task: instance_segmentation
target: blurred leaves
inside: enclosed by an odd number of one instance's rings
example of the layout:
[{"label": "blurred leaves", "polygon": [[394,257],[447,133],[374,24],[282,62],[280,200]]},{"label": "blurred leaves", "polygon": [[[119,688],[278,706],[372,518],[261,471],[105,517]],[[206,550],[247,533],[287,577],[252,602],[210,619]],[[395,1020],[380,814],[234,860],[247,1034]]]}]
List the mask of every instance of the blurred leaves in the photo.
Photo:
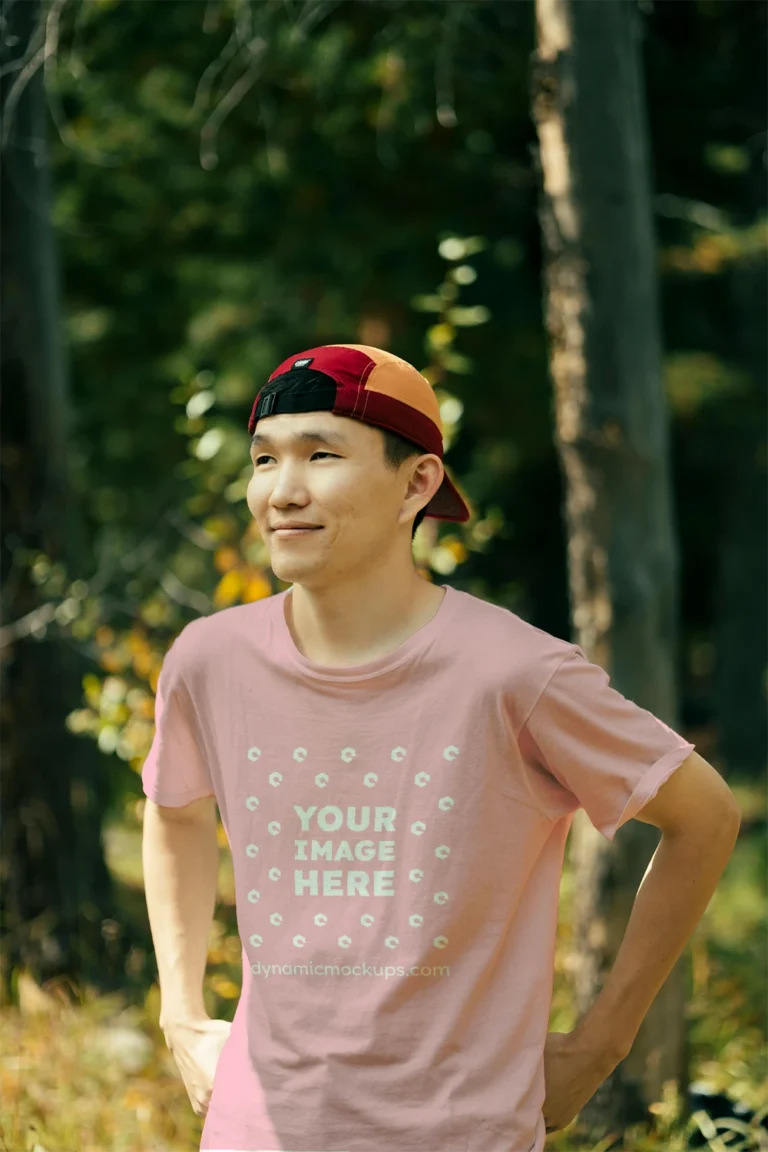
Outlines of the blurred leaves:
[{"label": "blurred leaves", "polygon": [[[490,580],[519,590],[529,561],[506,525],[542,515],[522,485],[552,455],[549,389],[542,327],[528,85],[532,6],[461,0],[448,7],[426,3],[326,4],[212,2],[202,6],[167,3],[160,23],[130,0],[59,7],[54,67],[46,71],[46,87],[57,130],[53,140],[54,215],[65,273],[65,327],[77,421],[72,441],[73,473],[95,541],[94,574],[65,574],[37,556],[34,570],[49,611],[28,624],[34,635],[54,623],[88,650],[102,678],[126,677],[126,694],[120,709],[94,698],[70,722],[139,769],[151,727],[137,690],[154,692],[163,652],[191,616],[263,598],[275,591],[265,548],[244,504],[249,473],[247,419],[255,394],[286,350],[369,331],[416,363],[436,388],[447,450],[456,449],[479,516],[463,527],[426,521],[416,538],[415,557],[421,572],[463,579],[481,594]],[[754,164],[754,150],[729,131],[697,79],[665,64],[667,13],[649,22],[650,97],[674,81],[696,96],[696,137],[682,177],[676,168],[680,135],[666,152],[666,121],[656,126],[662,273],[669,278],[718,280],[743,262],[765,257],[766,219],[749,215],[734,197]],[[690,422],[725,400],[737,406],[755,393],[751,368],[703,341],[677,344],[673,326],[664,376],[672,411]],[[721,39],[721,14],[707,27],[713,47],[699,50],[702,69]]]},{"label": "blurred leaves", "polygon": [[[45,84],[53,121],[54,216],[64,273],[64,325],[76,419],[71,440],[72,475],[95,543],[92,573],[67,573],[18,547],[14,563],[31,566],[45,604],[18,627],[37,637],[54,625],[87,650],[103,680],[126,677],[123,711],[94,698],[70,723],[140,768],[150,724],[136,691],[154,691],[166,647],[190,617],[272,594],[267,553],[244,504],[249,470],[246,420],[257,391],[287,349],[369,334],[416,362],[437,390],[447,450],[453,450],[479,512],[475,523],[459,526],[426,521],[414,543],[421,572],[458,577],[473,591],[505,597],[514,608],[538,575],[528,538],[540,528],[541,469],[554,470],[549,386],[541,316],[535,171],[530,158],[529,72],[534,6],[458,0],[450,6],[395,0],[373,4],[212,1],[203,6],[166,2],[162,23],[133,0],[50,5]],[[752,363],[730,347],[730,325],[717,295],[689,297],[692,281],[710,291],[766,257],[766,217],[750,190],[764,153],[764,118],[745,79],[759,39],[754,9],[660,8],[645,20],[660,232],[659,266],[672,299],[664,382],[672,410],[692,435],[726,403],[731,428],[753,424],[758,387]],[[690,18],[700,36],[681,72],[674,51]]]},{"label": "blurred leaves", "polygon": [[[85,1147],[127,1152],[197,1146],[203,1122],[192,1113],[184,1087],[159,1027],[159,988],[145,953],[136,948],[125,990],[114,996],[95,995],[89,988],[74,993],[64,982],[50,981],[41,989],[26,974],[21,976],[20,1008],[4,1009],[5,1041],[0,1059],[0,1137],[7,1149],[32,1149],[35,1141],[49,1151]],[[705,1152],[741,1149],[750,1152],[765,1148],[765,1132],[756,1126],[766,1110],[764,1021],[766,986],[758,963],[745,963],[731,976],[731,953],[754,957],[765,955],[765,869],[768,840],[764,820],[749,838],[740,838],[729,866],[692,942],[696,978],[690,1007],[692,1072],[696,1085],[739,1102],[757,1114],[749,1124],[697,1110],[687,1123],[682,1120],[682,1101],[671,1083],[652,1108],[648,1123],[636,1124],[623,1133],[623,1143],[634,1152],[687,1152],[690,1133],[703,1132]],[[205,1004],[210,1016],[232,1020],[239,995],[242,955],[235,916],[232,868],[225,835],[219,825],[220,868],[219,899],[209,941]],[[144,915],[141,866],[141,813],[125,824],[108,827],[105,838],[110,867],[122,885],[127,915]],[[577,1020],[571,999],[573,874],[567,866],[563,875],[550,1030],[569,1031]],[[547,1148],[557,1152],[610,1152],[614,1138],[596,1144],[579,1130],[578,1120],[565,1131],[548,1137]],[[764,810],[764,790],[759,787],[749,801],[749,808]]]},{"label": "blurred leaves", "polygon": [[[129,0],[70,0],[48,6],[46,88],[51,117],[55,225],[62,264],[63,334],[75,418],[70,444],[72,475],[93,539],[92,566],[74,573],[13,541],[13,572],[29,568],[43,608],[2,627],[7,640],[59,628],[86,652],[94,665],[67,726],[140,773],[154,730],[154,698],[164,655],[189,618],[273,594],[267,551],[245,507],[250,406],[272,369],[292,350],[327,341],[381,342],[416,363],[435,387],[450,456],[479,513],[467,526],[426,520],[413,545],[418,570],[427,578],[444,577],[525,613],[541,586],[555,620],[563,546],[541,300],[537,183],[528,100],[534,6],[489,0],[338,2],[208,0],[204,5],[165,1],[163,9]],[[734,291],[748,271],[764,266],[766,254],[764,68],[764,5],[646,5],[643,11],[667,353],[664,382],[672,414],[708,465],[718,447],[716,486],[727,477],[729,432],[754,427],[763,385],[761,288]],[[50,997],[25,991],[22,1015],[6,1014],[6,1052],[0,1061],[0,1128],[7,1147],[158,1149],[197,1143],[200,1131],[156,1024],[160,1004],[143,949],[135,949],[127,973],[141,1010],[126,1022],[154,1039],[151,1064],[126,1087],[119,1060],[81,1059],[90,1035],[121,1006],[83,994],[83,1005],[44,1025]],[[741,843],[693,944],[694,982],[689,1010],[694,1071],[757,1109],[765,1097],[765,834]],[[212,935],[208,1010],[231,1016],[239,987],[240,947],[234,920],[231,860],[222,859],[222,903]],[[697,588],[715,585],[701,559],[719,552],[715,521],[697,498],[680,508],[681,536]],[[672,1091],[654,1108],[653,1125],[624,1135],[633,1152],[686,1148],[678,1101]],[[143,800],[134,793],[125,799],[128,846],[110,830],[109,849],[128,904],[142,878],[137,844]],[[558,950],[552,1027],[573,1026],[567,987],[570,941],[566,917]],[[698,1116],[693,1119],[715,1152],[726,1130]],[[578,1147],[569,1131],[549,1138],[553,1152]],[[707,634],[692,653],[711,650],[710,619],[694,620]]]},{"label": "blurred leaves", "polygon": [[749,390],[751,381],[748,373],[742,369],[729,365],[714,355],[703,352],[676,352],[667,356],[665,363],[665,385],[670,402],[675,411],[682,416],[691,416],[700,408],[715,399],[722,397],[736,396]]}]

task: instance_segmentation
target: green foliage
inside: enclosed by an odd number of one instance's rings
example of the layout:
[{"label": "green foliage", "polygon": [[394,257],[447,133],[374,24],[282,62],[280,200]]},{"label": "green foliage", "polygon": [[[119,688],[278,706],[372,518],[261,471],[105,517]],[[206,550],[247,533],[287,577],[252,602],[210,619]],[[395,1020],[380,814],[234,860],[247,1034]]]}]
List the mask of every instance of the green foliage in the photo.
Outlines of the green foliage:
[{"label": "green foliage", "polygon": [[[203,1123],[194,1114],[158,1024],[159,996],[149,941],[132,954],[123,993],[110,997],[98,996],[90,989],[69,989],[63,981],[39,990],[22,977],[22,1009],[7,1009],[4,1016],[5,1050],[0,1098],[0,1150],[97,1148],[125,1152],[197,1147]],[[745,1104],[759,1119],[768,1109],[765,1088],[765,979],[760,959],[766,953],[765,883],[768,848],[764,790],[743,794],[744,805],[762,818],[751,832],[739,839],[728,868],[692,940],[693,993],[689,1006],[692,1079]],[[756,1126],[738,1134],[721,1120],[699,1113],[684,1121],[681,1100],[671,1085],[653,1108],[650,1122],[623,1133],[625,1149],[635,1152],[685,1152],[691,1132],[704,1132],[703,1152],[757,1152],[766,1145]],[[231,1021],[240,992],[241,947],[236,925],[232,863],[220,825],[219,901],[209,945],[205,998],[208,1014]],[[123,919],[135,918],[140,933],[145,917],[139,815],[106,830],[108,861],[120,887]],[[575,1020],[570,981],[572,873],[565,867],[550,1031],[569,1031]],[[608,1152],[609,1143],[598,1144],[584,1136],[577,1119],[565,1131],[547,1137],[550,1152]],[[744,961],[734,968],[734,953],[739,952]],[[115,1025],[129,1032],[109,1034]],[[62,1066],[70,1070],[67,1079],[60,1076]]]},{"label": "green foliage", "polygon": [[[278,362],[311,344],[339,341],[384,344],[424,370],[436,388],[451,462],[481,514],[470,526],[424,522],[413,549],[424,572],[451,578],[565,636],[570,627],[561,500],[541,303],[541,249],[528,89],[535,13],[532,2],[396,0],[164,3],[161,21],[154,6],[126,0],[48,5],[46,83],[51,119],[55,228],[62,271],[63,325],[72,401],[71,474],[94,542],[91,571],[70,572],[18,544],[13,562],[29,566],[52,621],[89,652],[95,667],[69,725],[139,771],[149,745],[158,671],[171,638],[197,614],[271,595],[276,585],[243,501],[249,472],[247,419],[254,396]],[[684,665],[713,644],[714,608],[699,591],[714,588],[728,509],[717,502],[742,457],[765,469],[764,99],[765,6],[752,3],[696,3],[642,7],[667,362],[665,379],[678,455]],[[87,997],[82,1011],[59,1018],[7,1015],[15,1038],[3,1071],[0,1122],[8,1149],[99,1147],[122,1150],[190,1145],[200,1132],[156,1027],[157,1005],[146,950],[126,977],[140,1025],[154,1041],[152,1060],[139,1076],[84,1051],[105,1004]],[[765,837],[743,841],[693,946],[697,974],[690,1009],[693,1072],[759,1108],[765,1067]],[[240,956],[231,898],[216,921],[206,1002],[215,1014],[232,1015]],[[633,1152],[683,1149],[686,1137],[673,1097],[660,1102],[653,1130],[628,1135]],[[566,950],[559,953],[553,1028],[570,1019]],[[135,854],[121,894],[137,919],[145,915]],[[712,696],[708,673],[691,674],[695,702]],[[553,1152],[578,1147],[572,1131],[550,1139]],[[395,465],[406,448],[385,437],[387,457]],[[135,834],[136,796],[125,798],[129,828]],[[74,1073],[68,1085],[52,1073],[64,1066]]]},{"label": "green foliage", "polygon": [[[110,686],[102,703],[86,683],[87,700],[70,724],[139,768],[151,733],[151,697],[163,651],[190,616],[273,592],[266,553],[244,505],[249,472],[247,418],[257,391],[279,360],[316,342],[343,340],[385,344],[427,373],[439,395],[449,462],[481,513],[474,525],[451,525],[417,517],[413,529],[415,557],[422,571],[450,577],[565,636],[570,628],[549,382],[540,304],[540,247],[528,88],[534,6],[477,0],[358,3],[166,3],[159,23],[146,5],[119,0],[62,8],[46,85],[53,122],[52,160],[72,403],[71,472],[93,540],[93,572],[66,573],[18,549],[17,561],[37,564],[40,594],[54,607],[53,620],[86,648]],[[748,280],[766,245],[764,205],[754,191],[760,170],[760,110],[746,77],[757,65],[763,18],[756,7],[658,6],[646,20],[649,109],[653,134],[667,343],[666,386],[673,418],[686,426],[680,469],[699,496],[698,468],[719,469],[711,487],[732,468],[763,417],[761,282]],[[682,568],[697,583],[714,583],[713,517],[686,500],[679,512],[684,549],[702,560]],[[678,47],[694,26],[698,39],[688,66],[680,70]],[[766,459],[764,432],[754,460]],[[740,51],[723,54],[729,36]]]}]

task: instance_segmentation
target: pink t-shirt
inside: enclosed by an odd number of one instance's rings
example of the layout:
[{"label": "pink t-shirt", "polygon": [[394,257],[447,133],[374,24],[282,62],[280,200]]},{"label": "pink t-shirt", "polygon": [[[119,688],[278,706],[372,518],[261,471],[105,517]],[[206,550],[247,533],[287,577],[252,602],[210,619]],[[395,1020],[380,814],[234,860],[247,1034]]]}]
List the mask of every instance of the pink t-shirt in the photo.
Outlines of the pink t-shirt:
[{"label": "pink t-shirt", "polygon": [[609,676],[575,644],[553,637],[506,609],[448,586],[435,616],[394,651],[361,665],[331,669],[307,660],[294,643],[283,612],[289,590],[193,621],[183,629],[166,656],[158,685],[155,738],[143,769],[143,790],[160,805],[177,806],[214,793],[233,858],[244,981],[231,1032],[221,1054],[200,1148],[236,1152],[541,1152],[545,1143],[543,1050],[550,1017],[559,890],[566,837],[575,811],[581,806],[608,841],[652,796],[695,747],[609,685]]}]

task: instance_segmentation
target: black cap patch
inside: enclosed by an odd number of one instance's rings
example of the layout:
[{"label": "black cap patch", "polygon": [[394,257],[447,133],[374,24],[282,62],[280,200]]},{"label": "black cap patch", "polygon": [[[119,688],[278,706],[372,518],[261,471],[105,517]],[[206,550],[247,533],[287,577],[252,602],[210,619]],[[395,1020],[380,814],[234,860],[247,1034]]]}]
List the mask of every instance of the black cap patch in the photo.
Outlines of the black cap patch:
[{"label": "black cap patch", "polygon": [[294,369],[298,368],[302,368],[306,367],[313,361],[314,357],[310,356],[310,357],[301,358],[295,361],[292,366]]}]

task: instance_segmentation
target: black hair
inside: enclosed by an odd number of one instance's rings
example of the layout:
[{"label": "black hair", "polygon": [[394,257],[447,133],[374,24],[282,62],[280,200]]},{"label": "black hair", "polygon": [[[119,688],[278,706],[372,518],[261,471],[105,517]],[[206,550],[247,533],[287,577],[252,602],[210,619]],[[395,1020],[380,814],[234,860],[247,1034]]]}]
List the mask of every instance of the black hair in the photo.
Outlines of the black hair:
[{"label": "black hair", "polygon": [[[262,391],[266,394],[277,392],[288,398],[280,410],[294,412],[325,410],[331,406],[335,396],[336,382],[326,374],[320,371],[302,367],[289,370],[265,385]],[[384,458],[385,467],[396,472],[404,462],[416,456],[424,454],[425,450],[413,442],[387,429],[379,428],[383,436]],[[412,525],[412,542],[419,526],[425,517],[427,511],[423,508],[417,512]]]}]

